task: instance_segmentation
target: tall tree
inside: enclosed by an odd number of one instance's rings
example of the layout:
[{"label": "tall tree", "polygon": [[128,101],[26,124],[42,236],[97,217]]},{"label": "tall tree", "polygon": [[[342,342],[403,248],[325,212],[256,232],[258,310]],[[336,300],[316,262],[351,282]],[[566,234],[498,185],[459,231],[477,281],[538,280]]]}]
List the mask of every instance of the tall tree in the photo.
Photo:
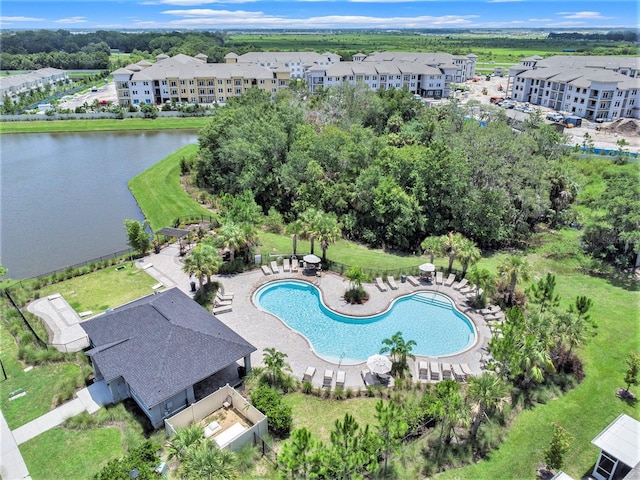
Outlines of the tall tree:
[{"label": "tall tree", "polygon": [[514,294],[518,281],[527,281],[530,279],[531,271],[531,267],[528,261],[520,256],[510,255],[501,261],[498,266],[498,273],[508,282],[509,290],[508,305],[513,305]]},{"label": "tall tree", "polygon": [[453,263],[455,259],[459,249],[463,244],[465,240],[463,236],[460,233],[450,232],[449,233],[440,237],[441,245],[441,250],[448,258],[448,271],[451,272],[453,267]]},{"label": "tall tree", "polygon": [[461,425],[468,424],[468,408],[460,392],[460,383],[450,379],[445,379],[436,385],[435,393],[428,408],[430,414],[437,419],[440,425],[439,440],[439,452],[442,445],[450,443],[455,433],[455,428]]},{"label": "tall tree", "polygon": [[243,247],[245,243],[245,236],[241,225],[232,221],[225,221],[220,228],[218,233],[217,242],[220,247],[229,250],[230,256],[230,262],[233,262],[235,258],[235,253]]},{"label": "tall tree", "polygon": [[125,219],[124,224],[128,239],[128,245],[142,255],[144,255],[151,247],[150,235],[147,230],[149,226],[149,221],[140,222],[132,219]]},{"label": "tall tree", "polygon": [[428,255],[430,259],[430,263],[433,263],[435,255],[442,253],[442,246],[441,237],[437,236],[427,236],[421,243],[421,248],[424,254]]},{"label": "tall tree", "polygon": [[624,381],[627,387],[626,390],[627,394],[629,393],[629,389],[632,385],[636,386],[640,384],[640,357],[637,353],[632,351],[626,361],[627,365],[627,369],[625,375]]},{"label": "tall tree", "polygon": [[277,386],[282,380],[285,371],[292,371],[286,360],[287,354],[279,351],[272,347],[263,349],[263,360],[267,369],[270,373],[273,386]]},{"label": "tall tree", "polygon": [[415,359],[415,357],[412,353],[413,347],[417,345],[414,340],[405,341],[403,337],[402,332],[398,331],[390,338],[385,338],[382,342],[384,346],[381,348],[380,353],[383,354],[388,353],[392,356],[393,362],[392,372],[402,375],[408,369],[407,358]]},{"label": "tall tree", "polygon": [[560,302],[560,299],[559,295],[555,293],[556,281],[556,276],[548,272],[545,278],[540,279],[537,283],[534,283],[526,290],[530,301],[538,305],[541,311],[544,311],[550,308],[554,308],[558,306]]},{"label": "tall tree", "polygon": [[217,250],[210,242],[206,240],[191,250],[188,256],[184,258],[183,272],[195,275],[198,279],[200,288],[203,286],[205,277],[209,284],[213,275],[217,273],[222,264],[222,259]]},{"label": "tall tree", "polygon": [[334,243],[340,239],[341,235],[341,227],[335,214],[331,213],[326,213],[319,217],[315,227],[315,234],[320,242],[322,250],[322,259],[325,264],[327,261],[326,254],[329,244]]},{"label": "tall tree", "polygon": [[314,208],[310,208],[301,213],[298,219],[302,226],[301,237],[310,241],[310,253],[314,253],[315,240],[318,234],[317,230],[317,226],[323,214],[324,213]]},{"label": "tall tree", "polygon": [[404,418],[404,413],[401,407],[396,404],[391,400],[386,403],[381,399],[376,404],[376,413],[375,417],[378,422],[377,428],[378,434],[382,440],[382,447],[384,459],[383,475],[386,475],[387,471],[389,455],[393,452],[397,451],[402,445],[402,439],[408,429],[408,425]]},{"label": "tall tree", "polygon": [[311,433],[304,427],[293,431],[289,440],[283,444],[282,449],[278,456],[278,464],[285,472],[290,473],[292,479],[308,479],[312,461],[313,450],[319,446],[318,442],[312,438]]},{"label": "tall tree", "polygon": [[479,376],[473,376],[469,378],[468,383],[467,395],[470,400],[476,403],[477,407],[477,411],[473,418],[471,430],[471,436],[475,438],[482,421],[486,416],[488,412],[500,406],[505,400],[505,398],[508,394],[508,388],[499,377],[488,372],[484,372]]},{"label": "tall tree", "polygon": [[469,276],[469,281],[475,285],[475,302],[478,302],[480,295],[480,288],[483,292],[484,298],[490,297],[495,291],[495,278],[488,269],[475,267],[474,265],[471,270]]},{"label": "tall tree", "polygon": [[463,268],[462,273],[463,278],[466,274],[469,266],[473,265],[481,259],[482,255],[480,250],[475,243],[471,240],[465,238],[459,245],[457,253],[457,257]]}]

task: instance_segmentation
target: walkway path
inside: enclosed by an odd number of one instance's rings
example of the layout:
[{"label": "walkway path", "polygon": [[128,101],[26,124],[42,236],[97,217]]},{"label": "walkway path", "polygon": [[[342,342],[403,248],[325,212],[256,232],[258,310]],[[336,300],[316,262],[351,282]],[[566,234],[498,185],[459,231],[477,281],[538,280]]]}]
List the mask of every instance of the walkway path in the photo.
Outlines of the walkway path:
[{"label": "walkway path", "polygon": [[61,424],[66,420],[84,411],[94,413],[104,405],[112,402],[111,395],[106,383],[102,380],[78,391],[76,398],[12,431],[9,428],[0,410],[0,442],[1,446],[0,457],[0,475],[3,480],[31,479],[28,470],[20,452],[18,446],[39,435]]},{"label": "walkway path", "polygon": [[[312,382],[314,386],[321,387],[324,369],[342,370],[346,372],[345,388],[359,389],[364,387],[360,372],[367,364],[343,365],[328,361],[315,354],[305,337],[292,330],[276,317],[259,309],[253,304],[252,297],[255,290],[265,283],[278,279],[296,278],[316,283],[321,290],[325,304],[337,312],[349,315],[372,315],[386,310],[395,298],[418,291],[438,291],[450,297],[474,323],[478,336],[475,346],[459,355],[435,358],[438,362],[459,363],[468,363],[473,373],[480,373],[491,334],[484,318],[467,307],[466,298],[451,287],[424,284],[418,287],[398,281],[398,290],[380,291],[373,283],[364,285],[371,298],[363,305],[350,305],[342,297],[348,286],[348,281],[337,274],[325,271],[320,278],[305,275],[302,269],[294,273],[289,272],[266,276],[260,269],[233,275],[216,275],[212,279],[221,283],[225,292],[235,294],[231,310],[216,317],[258,348],[252,355],[251,362],[253,366],[262,365],[264,347],[272,347],[287,354],[287,360],[295,376],[301,378],[309,365],[317,370]],[[138,262],[139,267],[146,267],[147,272],[163,283],[167,279],[183,291],[190,294],[190,282],[195,280],[183,272],[177,244],[164,249],[158,254],[151,254]],[[416,357],[416,360],[433,360],[434,358]],[[414,361],[410,361],[410,368],[415,371]]]}]

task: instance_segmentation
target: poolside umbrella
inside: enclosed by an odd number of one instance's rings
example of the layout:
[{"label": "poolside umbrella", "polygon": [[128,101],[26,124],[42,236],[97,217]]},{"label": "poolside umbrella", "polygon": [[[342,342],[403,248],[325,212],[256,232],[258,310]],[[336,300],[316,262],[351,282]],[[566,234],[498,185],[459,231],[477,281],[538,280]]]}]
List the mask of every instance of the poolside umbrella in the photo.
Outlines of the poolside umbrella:
[{"label": "poolside umbrella", "polygon": [[367,360],[367,366],[371,372],[380,375],[384,375],[390,372],[392,367],[392,363],[390,359],[386,356],[377,354],[370,356]]},{"label": "poolside umbrella", "polygon": [[308,254],[303,257],[304,262],[311,264],[317,264],[321,262],[321,258],[313,254]]},{"label": "poolside umbrella", "polygon": [[435,265],[431,263],[425,263],[423,264],[422,264],[418,267],[420,271],[428,273],[436,271],[435,270]]}]

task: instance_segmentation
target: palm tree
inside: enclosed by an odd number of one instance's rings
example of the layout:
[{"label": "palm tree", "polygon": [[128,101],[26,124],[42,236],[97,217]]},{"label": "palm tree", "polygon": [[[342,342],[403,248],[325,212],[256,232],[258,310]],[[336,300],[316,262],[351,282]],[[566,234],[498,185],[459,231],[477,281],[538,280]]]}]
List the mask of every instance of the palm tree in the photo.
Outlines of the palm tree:
[{"label": "palm tree", "polygon": [[300,220],[296,220],[288,224],[286,228],[286,232],[290,234],[292,238],[292,248],[293,256],[296,256],[297,252],[297,237],[301,234],[303,230],[302,225]]},{"label": "palm tree", "polygon": [[327,249],[330,243],[334,243],[340,239],[342,233],[340,225],[335,214],[333,213],[329,213],[319,216],[315,229],[318,240],[319,239],[322,250],[322,260],[325,265],[327,261],[326,254]]},{"label": "palm tree", "polygon": [[183,272],[195,275],[198,279],[200,288],[202,288],[205,277],[209,283],[211,275],[217,273],[222,263],[222,261],[215,247],[206,242],[200,244],[192,250],[188,256],[184,260]]},{"label": "palm tree", "polygon": [[272,347],[263,349],[263,360],[267,370],[271,376],[273,386],[277,385],[282,377],[284,371],[291,371],[290,367],[286,362],[287,354],[279,351]]},{"label": "palm tree", "polygon": [[476,288],[475,291],[475,300],[478,300],[480,289],[484,291],[485,298],[493,295],[495,288],[495,279],[489,270],[482,268],[478,268],[475,265],[470,271],[469,278],[470,282],[474,284]]},{"label": "palm tree", "polygon": [[184,460],[189,449],[193,448],[199,444],[204,440],[202,427],[196,424],[193,424],[184,428],[178,428],[170,439],[167,445],[169,454],[169,459],[175,458],[180,461]]},{"label": "palm tree", "polygon": [[490,373],[485,371],[479,376],[473,376],[469,378],[468,384],[467,395],[469,399],[476,403],[477,407],[477,412],[473,419],[471,430],[471,437],[475,438],[480,425],[487,412],[499,407],[504,401],[508,393],[508,388],[499,377]]},{"label": "palm tree", "polygon": [[544,381],[544,373],[548,371],[553,372],[555,368],[549,354],[548,345],[535,334],[530,333],[525,335],[523,341],[517,354],[519,359],[518,366],[520,372],[523,376],[523,386],[528,386],[531,381],[540,382]]},{"label": "palm tree", "polygon": [[220,449],[211,442],[204,442],[196,448],[189,448],[183,463],[180,468],[179,473],[179,478],[186,480],[230,480],[239,478],[238,465],[238,461],[235,453],[227,449]]},{"label": "palm tree", "polygon": [[511,255],[502,260],[498,266],[498,271],[501,276],[509,282],[509,291],[508,304],[513,305],[513,297],[518,280],[529,281],[531,274],[531,266],[527,260],[519,256]]},{"label": "palm tree", "polygon": [[381,348],[380,353],[383,354],[388,353],[392,356],[393,364],[392,371],[396,373],[401,374],[408,369],[407,358],[415,359],[415,356],[411,353],[414,346],[418,344],[413,340],[405,341],[400,331],[398,331],[390,338],[385,338],[382,342],[385,346]]},{"label": "palm tree", "polygon": [[241,228],[242,239],[239,249],[243,251],[243,256],[245,264],[250,264],[252,260],[251,257],[253,249],[258,243],[259,240],[257,227],[253,224],[249,223],[242,223]]},{"label": "palm tree", "polygon": [[573,312],[568,312],[562,312],[557,314],[555,320],[556,326],[555,328],[562,342],[569,346],[568,355],[570,356],[573,348],[582,346],[588,341],[588,322],[584,318]]},{"label": "palm tree", "polygon": [[464,238],[460,244],[457,253],[457,257],[461,264],[463,268],[462,273],[462,278],[466,275],[468,267],[478,262],[481,258],[481,251],[473,241],[468,239]]},{"label": "palm tree", "polygon": [[448,267],[448,272],[451,272],[453,267],[453,263],[459,249],[463,244],[466,239],[459,233],[449,232],[449,233],[440,237],[441,246],[441,250],[443,254],[447,255],[449,260]]},{"label": "palm tree", "polygon": [[244,235],[240,225],[230,221],[226,221],[220,228],[217,239],[218,245],[222,248],[229,249],[230,255],[230,262],[233,262],[235,258],[235,252],[243,246],[244,242]]},{"label": "palm tree", "polygon": [[317,209],[311,208],[301,213],[298,220],[301,224],[301,230],[300,234],[303,239],[308,239],[310,242],[310,253],[314,254],[315,239],[317,236],[317,232],[316,228],[323,213]]},{"label": "palm tree", "polygon": [[441,253],[442,247],[441,237],[435,236],[428,236],[422,241],[420,246],[423,251],[423,254],[429,255],[430,259],[430,263],[433,263],[435,255]]}]

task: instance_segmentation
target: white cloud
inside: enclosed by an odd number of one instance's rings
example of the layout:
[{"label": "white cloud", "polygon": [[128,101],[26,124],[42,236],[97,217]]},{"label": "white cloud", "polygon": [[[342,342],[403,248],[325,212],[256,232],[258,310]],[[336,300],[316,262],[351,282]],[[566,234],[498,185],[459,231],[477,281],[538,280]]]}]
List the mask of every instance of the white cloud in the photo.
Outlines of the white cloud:
[{"label": "white cloud", "polygon": [[67,24],[73,24],[86,23],[87,21],[86,17],[77,16],[75,17],[70,17],[57,20],[54,21],[54,23]]},{"label": "white cloud", "polygon": [[46,21],[46,19],[40,18],[20,16],[0,16],[0,23],[23,22],[41,22]]},{"label": "white cloud", "polygon": [[594,20],[598,20],[607,19],[613,17],[608,17],[602,16],[600,12],[590,11],[582,11],[578,12],[558,12],[558,15],[565,17],[563,18],[577,19]]},{"label": "white cloud", "polygon": [[[266,14],[260,11],[256,12],[239,10],[188,9],[190,10],[166,10],[164,14],[183,18],[171,21],[169,27],[176,28],[338,28],[422,28],[450,26],[471,26],[476,15],[454,15],[432,16],[402,17],[387,17],[336,15],[320,16],[298,19]],[[141,22],[136,25],[140,27],[153,28],[153,23],[147,22]]]},{"label": "white cloud", "polygon": [[158,0],[156,4],[164,5],[183,6],[195,6],[217,4],[219,5],[224,4],[235,4],[254,3],[259,0]]}]

